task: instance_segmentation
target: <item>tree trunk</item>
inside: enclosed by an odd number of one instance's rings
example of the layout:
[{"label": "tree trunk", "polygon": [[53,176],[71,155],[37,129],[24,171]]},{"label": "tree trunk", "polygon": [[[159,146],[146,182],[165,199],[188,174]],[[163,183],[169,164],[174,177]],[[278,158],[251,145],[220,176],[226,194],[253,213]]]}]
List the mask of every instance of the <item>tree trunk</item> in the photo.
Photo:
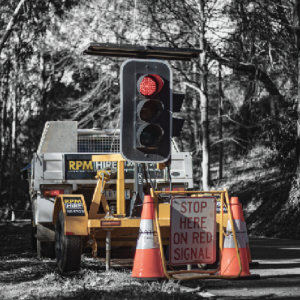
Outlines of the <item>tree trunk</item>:
[{"label": "tree trunk", "polygon": [[[2,87],[2,98],[1,100],[2,104],[1,121],[0,119],[1,125],[1,145],[0,152],[1,150],[0,171],[0,193],[3,193],[3,184],[4,174],[6,171],[7,162],[10,146],[10,136],[8,133],[8,128],[7,124],[9,124],[9,121],[7,119],[8,111],[7,104],[9,97],[9,83],[10,79],[9,78],[11,70],[11,62],[9,57],[8,56],[7,65],[5,70],[6,74],[6,76],[2,78],[3,82]],[[4,197],[0,197],[0,207],[3,207],[4,203]]]},{"label": "tree trunk", "polygon": [[209,133],[208,106],[208,100],[207,85],[208,75],[207,54],[207,50],[205,38],[205,11],[204,13],[205,1],[203,0],[199,0],[199,6],[200,22],[199,33],[200,37],[199,39],[200,47],[203,51],[200,55],[200,71],[201,75],[200,82],[200,102],[201,120],[202,142],[202,178],[203,190],[206,191],[210,190],[210,156]]},{"label": "tree trunk", "polygon": [[222,106],[222,86],[221,65],[219,62],[218,77],[219,96],[218,107],[218,120],[219,138],[219,142],[220,140],[219,147],[219,172],[218,177],[220,181],[223,177],[223,140],[222,142],[223,136],[222,117],[223,113]]}]

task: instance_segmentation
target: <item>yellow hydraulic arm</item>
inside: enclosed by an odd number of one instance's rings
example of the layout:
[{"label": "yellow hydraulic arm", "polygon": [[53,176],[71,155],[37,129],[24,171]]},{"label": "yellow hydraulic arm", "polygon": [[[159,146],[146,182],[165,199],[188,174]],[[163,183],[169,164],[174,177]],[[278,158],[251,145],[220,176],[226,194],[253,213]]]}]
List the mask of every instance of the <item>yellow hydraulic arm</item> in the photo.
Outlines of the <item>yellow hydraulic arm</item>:
[{"label": "yellow hydraulic arm", "polygon": [[[123,158],[120,154],[109,154],[105,155],[92,155],[92,162],[117,162],[117,171],[118,169],[117,176],[117,215],[124,217],[126,213],[125,196],[124,164],[125,160]],[[105,213],[109,212],[109,208],[104,193],[104,189],[106,182],[110,179],[110,175],[106,170],[102,170],[97,172],[96,178],[99,179],[96,187],[94,193],[89,213],[89,219],[102,218],[103,215],[98,214],[100,203],[102,203]]]}]

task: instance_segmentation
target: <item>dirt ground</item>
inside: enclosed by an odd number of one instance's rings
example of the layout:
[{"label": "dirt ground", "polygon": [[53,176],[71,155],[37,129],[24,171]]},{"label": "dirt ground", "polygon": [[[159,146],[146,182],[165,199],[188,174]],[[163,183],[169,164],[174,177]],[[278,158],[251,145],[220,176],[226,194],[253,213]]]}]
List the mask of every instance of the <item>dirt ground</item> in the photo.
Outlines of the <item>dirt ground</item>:
[{"label": "dirt ground", "polygon": [[222,299],[300,299],[300,241],[285,240],[282,247],[281,240],[271,239],[267,240],[260,238],[253,239],[252,255],[259,263],[259,268],[251,270],[251,274],[258,274],[262,277],[258,280],[240,280],[236,281],[220,280],[169,281],[148,283],[135,281],[131,279],[130,259],[120,266],[117,259],[112,260],[112,270],[107,272],[105,268],[104,258],[95,260],[87,254],[82,254],[82,262],[80,271],[75,274],[63,275],[58,272],[55,260],[45,259],[37,259],[35,253],[31,250],[30,239],[30,222],[0,223],[1,246],[0,251],[0,299],[86,299],[90,300],[103,299],[168,299],[172,300],[179,299],[199,299],[203,298]]}]

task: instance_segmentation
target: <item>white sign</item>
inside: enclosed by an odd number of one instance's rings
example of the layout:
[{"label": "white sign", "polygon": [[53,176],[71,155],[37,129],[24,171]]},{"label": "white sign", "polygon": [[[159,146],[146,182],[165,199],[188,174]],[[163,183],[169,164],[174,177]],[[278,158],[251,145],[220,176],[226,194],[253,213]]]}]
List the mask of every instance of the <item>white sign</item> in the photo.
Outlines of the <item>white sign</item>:
[{"label": "white sign", "polygon": [[214,197],[206,196],[197,198],[191,197],[180,198],[180,197],[171,199],[170,232],[170,264],[173,265],[194,264],[205,263],[209,264],[215,262],[216,258],[216,198]]},{"label": "white sign", "polygon": [[[117,197],[116,190],[111,189],[107,189],[106,188],[105,193],[106,200],[116,200]],[[124,195],[126,200],[130,200],[131,199],[130,194],[130,189],[126,189]]]}]

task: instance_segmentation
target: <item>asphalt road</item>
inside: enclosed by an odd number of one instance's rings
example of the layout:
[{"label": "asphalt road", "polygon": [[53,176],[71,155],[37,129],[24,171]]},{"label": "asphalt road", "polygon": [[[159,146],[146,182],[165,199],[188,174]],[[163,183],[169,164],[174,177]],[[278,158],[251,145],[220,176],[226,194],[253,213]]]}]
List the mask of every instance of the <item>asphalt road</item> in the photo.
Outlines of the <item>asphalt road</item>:
[{"label": "asphalt road", "polygon": [[[196,294],[201,298],[224,299],[236,299],[240,300],[245,299],[300,299],[300,240],[288,240],[258,237],[250,237],[250,244],[252,259],[255,266],[250,266],[250,271],[252,275],[260,275],[260,279],[246,279],[241,278],[238,280],[213,280],[207,279],[203,280],[181,281],[180,285],[183,290],[185,286],[188,288],[195,289],[200,286],[202,291]],[[114,259],[112,264],[113,268],[119,266],[131,268],[132,260],[120,259]],[[184,274],[177,277],[193,277],[201,274]],[[104,263],[106,259],[103,258],[100,260]],[[186,269],[183,265],[180,269]]]},{"label": "asphalt road", "polygon": [[209,280],[205,281],[207,291],[219,299],[296,299],[300,299],[300,240],[288,240],[268,238],[258,237],[250,237],[250,245],[252,261],[260,263],[257,267],[250,269],[251,274],[260,274],[260,280],[237,280],[233,281],[223,280]]}]

